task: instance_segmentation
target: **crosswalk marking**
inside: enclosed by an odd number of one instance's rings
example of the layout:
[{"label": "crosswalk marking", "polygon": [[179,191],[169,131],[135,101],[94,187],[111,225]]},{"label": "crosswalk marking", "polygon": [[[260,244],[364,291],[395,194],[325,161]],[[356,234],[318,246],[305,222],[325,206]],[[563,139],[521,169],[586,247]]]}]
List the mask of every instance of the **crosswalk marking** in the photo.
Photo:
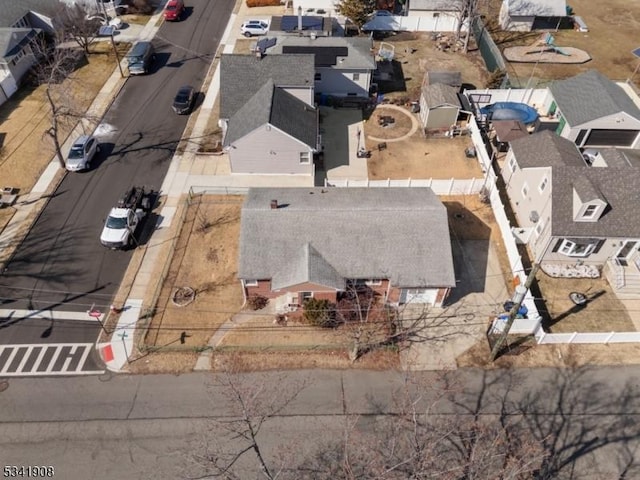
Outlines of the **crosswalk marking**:
[{"label": "crosswalk marking", "polygon": [[95,347],[93,343],[69,343],[59,344],[36,344],[0,345],[0,377],[50,376],[55,375],[87,375],[104,373],[104,370],[92,370],[93,361],[89,362],[89,356]]}]

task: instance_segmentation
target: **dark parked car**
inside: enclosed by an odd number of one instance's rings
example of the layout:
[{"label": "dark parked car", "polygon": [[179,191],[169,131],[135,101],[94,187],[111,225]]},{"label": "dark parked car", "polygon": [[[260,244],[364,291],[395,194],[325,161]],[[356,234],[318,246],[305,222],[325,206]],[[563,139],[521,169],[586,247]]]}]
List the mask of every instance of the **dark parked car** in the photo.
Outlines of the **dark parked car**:
[{"label": "dark parked car", "polygon": [[172,107],[175,113],[180,114],[187,114],[191,112],[193,105],[195,97],[195,89],[191,86],[182,86],[178,91],[174,99]]}]

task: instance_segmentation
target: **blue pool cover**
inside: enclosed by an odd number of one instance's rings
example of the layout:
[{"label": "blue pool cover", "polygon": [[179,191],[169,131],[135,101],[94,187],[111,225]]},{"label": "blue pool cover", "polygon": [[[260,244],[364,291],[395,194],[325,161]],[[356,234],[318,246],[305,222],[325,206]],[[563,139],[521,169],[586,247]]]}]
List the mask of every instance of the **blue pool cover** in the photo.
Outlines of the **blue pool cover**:
[{"label": "blue pool cover", "polygon": [[519,120],[526,124],[530,124],[534,122],[538,119],[538,114],[536,110],[528,105],[523,103],[511,102],[497,102],[480,109],[481,114],[487,115],[489,120]]}]

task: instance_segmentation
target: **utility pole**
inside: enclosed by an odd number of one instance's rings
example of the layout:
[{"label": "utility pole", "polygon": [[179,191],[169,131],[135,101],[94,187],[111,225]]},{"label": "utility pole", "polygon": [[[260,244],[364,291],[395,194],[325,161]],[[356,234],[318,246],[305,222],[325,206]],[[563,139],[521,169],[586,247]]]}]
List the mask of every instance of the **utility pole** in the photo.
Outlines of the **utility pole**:
[{"label": "utility pole", "polygon": [[491,352],[491,361],[495,361],[506,340],[510,330],[522,305],[522,303],[527,292],[530,288],[540,267],[541,266],[537,263],[533,265],[533,266],[524,284],[524,290],[520,295],[516,296],[514,305],[511,309],[505,326],[500,336],[494,346]]}]

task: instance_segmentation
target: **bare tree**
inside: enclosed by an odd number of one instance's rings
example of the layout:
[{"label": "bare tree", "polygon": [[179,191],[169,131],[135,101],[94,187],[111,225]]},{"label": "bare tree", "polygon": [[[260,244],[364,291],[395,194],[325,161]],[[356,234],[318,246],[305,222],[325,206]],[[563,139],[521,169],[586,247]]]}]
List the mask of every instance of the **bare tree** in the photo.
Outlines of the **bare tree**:
[{"label": "bare tree", "polygon": [[266,455],[259,436],[264,423],[281,414],[309,384],[305,380],[297,381],[288,380],[285,387],[285,377],[271,378],[269,382],[263,381],[252,376],[241,375],[232,368],[220,375],[211,387],[221,392],[234,411],[234,415],[230,418],[216,421],[217,426],[230,435],[230,442],[223,448],[218,447],[213,451],[208,451],[196,459],[207,473],[200,478],[220,477],[227,479],[243,479],[239,462],[244,455],[252,451],[260,471],[265,479],[272,480],[280,477],[285,467],[289,467],[288,459],[279,459]]},{"label": "bare tree", "polygon": [[73,73],[78,64],[84,57],[82,53],[75,49],[60,48],[43,41],[33,48],[39,61],[33,68],[33,72],[36,82],[44,87],[44,94],[49,107],[50,127],[43,133],[52,141],[57,159],[64,169],[65,163],[62,148],[63,139],[62,138],[63,132],[69,131],[79,120],[97,121],[91,117],[73,101],[75,97],[72,90],[74,83]]},{"label": "bare tree", "polygon": [[82,4],[72,4],[64,7],[60,14],[61,26],[60,38],[65,39],[70,38],[78,44],[81,49],[87,54],[89,53],[89,47],[95,40],[98,34],[100,24],[107,20],[104,15],[96,15],[88,11]]}]

